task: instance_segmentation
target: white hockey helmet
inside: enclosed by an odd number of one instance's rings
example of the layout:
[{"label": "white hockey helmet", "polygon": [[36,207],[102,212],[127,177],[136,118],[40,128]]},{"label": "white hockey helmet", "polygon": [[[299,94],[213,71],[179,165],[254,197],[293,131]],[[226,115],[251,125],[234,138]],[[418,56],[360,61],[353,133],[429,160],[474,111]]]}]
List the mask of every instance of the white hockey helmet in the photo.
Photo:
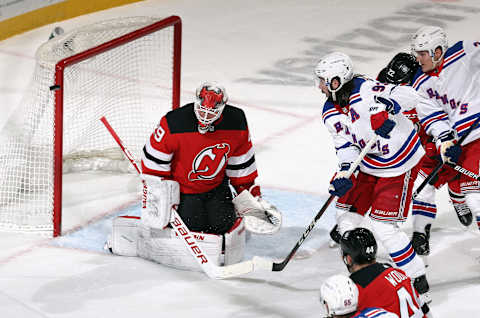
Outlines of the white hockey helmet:
[{"label": "white hockey helmet", "polygon": [[[445,32],[442,28],[435,26],[423,26],[415,32],[411,40],[411,48],[412,54],[416,56],[418,51],[427,51],[431,57],[434,63],[438,63],[443,57],[445,53],[448,48],[448,44],[447,37]],[[442,54],[438,60],[434,60],[435,49],[439,47],[442,49]]]},{"label": "white hockey helmet", "polygon": [[196,93],[196,99],[194,105],[194,111],[197,118],[201,125],[208,126],[217,120],[221,115],[228,99],[225,88],[214,82],[204,82],[197,88]]},{"label": "white hockey helmet", "polygon": [[327,279],[322,285],[320,289],[320,302],[323,304],[325,313],[330,317],[334,315],[343,315],[355,312],[357,308],[359,291],[356,285],[349,277],[342,275],[334,275]]},{"label": "white hockey helmet", "polygon": [[[319,81],[323,79],[328,89],[332,94],[333,99],[335,100],[335,93],[341,89],[345,83],[349,82],[354,77],[353,70],[353,64],[349,56],[343,53],[339,52],[334,52],[326,55],[318,62],[314,69],[316,86],[317,88],[319,85]],[[339,85],[337,88],[333,89],[331,85],[333,79],[337,79],[339,81]]]}]

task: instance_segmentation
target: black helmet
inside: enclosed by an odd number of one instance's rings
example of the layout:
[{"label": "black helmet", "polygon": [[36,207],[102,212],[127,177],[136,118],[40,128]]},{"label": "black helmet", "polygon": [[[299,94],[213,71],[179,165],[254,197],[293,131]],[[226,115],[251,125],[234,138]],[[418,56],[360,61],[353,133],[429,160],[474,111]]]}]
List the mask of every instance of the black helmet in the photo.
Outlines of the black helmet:
[{"label": "black helmet", "polygon": [[385,82],[398,85],[399,84],[410,84],[419,66],[414,56],[410,54],[401,52],[394,56],[394,57],[390,62],[385,69]]},{"label": "black helmet", "polygon": [[366,264],[375,261],[376,257],[377,249],[377,244],[375,239],[371,231],[365,228],[357,228],[345,232],[342,237],[340,241],[341,248],[343,256],[344,257],[349,254],[355,264]]}]

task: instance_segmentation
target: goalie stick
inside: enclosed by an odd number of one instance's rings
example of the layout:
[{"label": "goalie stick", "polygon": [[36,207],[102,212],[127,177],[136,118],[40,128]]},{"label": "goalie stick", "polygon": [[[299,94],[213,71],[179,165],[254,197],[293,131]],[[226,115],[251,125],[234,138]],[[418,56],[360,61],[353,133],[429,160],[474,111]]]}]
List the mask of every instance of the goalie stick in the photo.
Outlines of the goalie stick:
[{"label": "goalie stick", "polygon": [[[282,271],[293,257],[298,249],[313,229],[316,223],[324,213],[335,197],[335,195],[330,195],[330,196],[319,211],[312,221],[305,230],[301,237],[286,258],[282,262],[278,263],[272,262],[271,271]],[[375,145],[377,138],[376,133],[374,136],[367,144],[362,150],[356,160],[352,164],[350,168],[347,173],[346,178],[349,178],[357,168],[370,149]]]},{"label": "goalie stick", "polygon": [[[269,270],[270,261],[257,256],[250,260],[230,265],[222,266],[218,266],[214,264],[200,246],[193,235],[183,221],[175,209],[172,208],[172,217],[170,221],[170,224],[180,240],[185,244],[185,246],[200,266],[203,271],[211,278],[218,279],[222,279],[234,277],[252,272],[258,269],[265,269]],[[143,175],[133,156],[123,143],[105,117],[104,116],[100,119],[115,140],[137,172],[139,176]],[[142,178],[142,182],[146,188],[146,185]]]},{"label": "goalie stick", "polygon": [[[414,192],[412,195],[412,199],[415,199],[427,184],[429,184],[435,177],[441,169],[442,168],[444,163],[441,160],[434,169],[424,180],[418,187]],[[462,146],[461,145],[463,142],[476,127],[480,121],[480,117],[478,117],[469,128],[464,135],[462,135],[458,141],[458,145]],[[456,170],[462,173],[463,172],[456,169],[454,170]]]}]

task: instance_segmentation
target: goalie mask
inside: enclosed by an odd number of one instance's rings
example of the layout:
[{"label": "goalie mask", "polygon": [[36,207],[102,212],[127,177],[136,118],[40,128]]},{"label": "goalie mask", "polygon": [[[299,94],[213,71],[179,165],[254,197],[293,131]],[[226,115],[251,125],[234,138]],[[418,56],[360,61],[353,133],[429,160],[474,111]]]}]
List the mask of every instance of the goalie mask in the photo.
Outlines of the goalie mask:
[{"label": "goalie mask", "polygon": [[320,302],[322,303],[324,312],[328,317],[343,315],[355,312],[358,304],[358,298],[359,292],[357,287],[353,281],[349,277],[342,275],[334,275],[326,280],[322,285],[320,289]]},{"label": "goalie mask", "polygon": [[[434,64],[436,64],[441,61],[448,47],[448,43],[446,34],[442,28],[434,26],[423,26],[412,36],[411,45],[412,54],[416,56],[416,52],[423,51],[427,51],[431,57]],[[438,60],[434,60],[435,49],[439,47],[442,49],[442,53]]]},{"label": "goalie mask", "polygon": [[[315,77],[315,84],[318,89],[323,82],[331,94],[333,101],[337,101],[336,93],[347,83],[353,79],[353,64],[349,56],[340,52],[333,52],[323,57],[317,64],[314,69]],[[335,89],[332,85],[332,81],[336,79],[339,84]]]},{"label": "goalie mask", "polygon": [[228,97],[223,87],[215,83],[205,82],[198,87],[196,91],[196,99],[194,105],[194,111],[199,123],[199,131],[203,133],[207,132],[210,125],[214,123],[221,115],[227,101]]}]

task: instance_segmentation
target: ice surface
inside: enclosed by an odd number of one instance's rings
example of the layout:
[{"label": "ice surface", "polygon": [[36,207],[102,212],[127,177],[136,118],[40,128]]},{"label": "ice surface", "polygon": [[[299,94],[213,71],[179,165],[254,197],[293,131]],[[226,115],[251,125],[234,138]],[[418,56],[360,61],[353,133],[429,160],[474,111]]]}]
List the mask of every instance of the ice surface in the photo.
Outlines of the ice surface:
[{"label": "ice surface", "polygon": [[[35,49],[47,39],[53,27],[60,25],[67,31],[76,26],[121,16],[151,15],[166,16],[174,14],[183,18],[182,103],[189,102],[197,85],[204,80],[217,80],[225,86],[233,104],[245,109],[257,153],[256,158],[265,197],[284,212],[284,228],[272,237],[252,236],[247,244],[246,259],[256,255],[284,259],[328,196],[327,186],[336,165],[335,153],[320,116],[323,97],[312,85],[312,66],[321,56],[331,50],[340,50],[351,55],[358,72],[373,76],[398,51],[407,47],[408,35],[424,23],[436,23],[446,28],[451,43],[461,39],[477,39],[480,5],[476,0],[454,1],[341,1],[287,0],[282,1],[252,0],[211,1],[163,0],[144,1],[46,26],[0,42],[0,88],[2,113],[0,128],[21,99],[33,69]],[[102,249],[113,215],[139,212],[136,190],[137,179],[106,175],[68,175],[64,191],[65,236],[52,240],[18,234],[0,233],[0,317],[55,317],[68,318],[105,317],[319,317],[318,288],[329,275],[346,271],[337,250],[327,248],[328,232],[334,222],[332,208],[327,211],[297,254],[282,272],[256,273],[225,281],[213,281],[201,273],[175,270],[140,259],[108,255]],[[480,233],[474,224],[465,230],[458,221],[443,189],[436,200],[440,210],[432,231],[432,252],[428,274],[433,295],[432,311],[435,317],[474,317],[478,311],[477,299],[480,294]],[[403,228],[411,232],[410,221]]]}]

